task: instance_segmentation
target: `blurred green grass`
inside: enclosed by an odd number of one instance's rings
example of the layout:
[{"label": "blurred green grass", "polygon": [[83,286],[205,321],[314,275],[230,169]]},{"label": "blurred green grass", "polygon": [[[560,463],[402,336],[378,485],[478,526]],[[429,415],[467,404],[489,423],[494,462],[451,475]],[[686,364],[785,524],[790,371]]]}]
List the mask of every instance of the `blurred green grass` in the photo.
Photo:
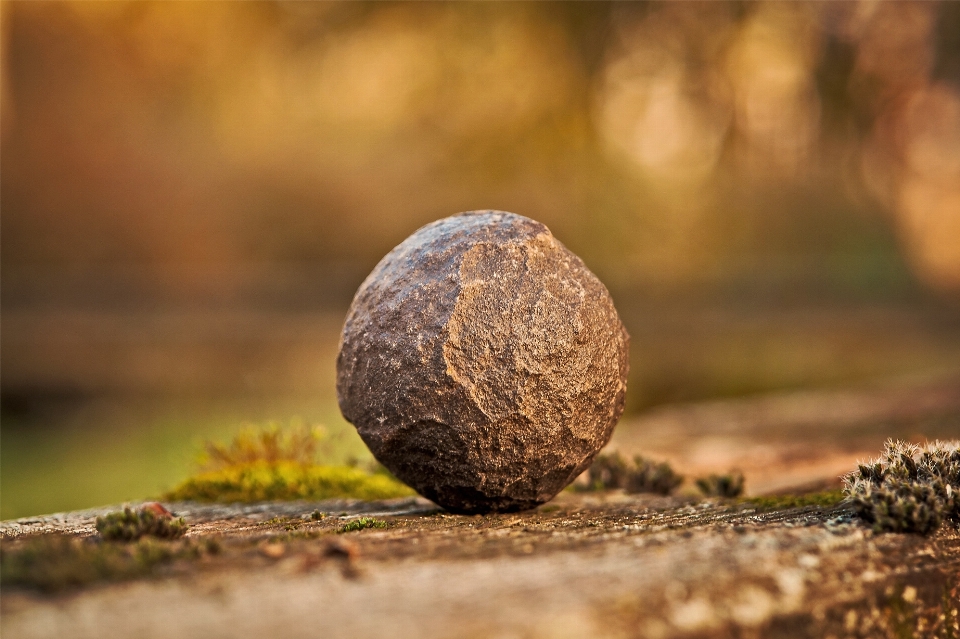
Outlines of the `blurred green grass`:
[{"label": "blurred green grass", "polygon": [[329,432],[326,463],[339,464],[354,459],[363,461],[372,457],[351,425],[342,420],[334,401],[315,404],[235,400],[195,404],[181,403],[175,406],[151,404],[134,406],[105,402],[79,409],[66,416],[66,424],[57,427],[37,428],[13,418],[4,418],[0,448],[0,516],[3,520],[159,496],[183,480],[193,471],[204,440],[227,441],[246,424],[270,421],[286,422],[295,415],[310,423],[322,424]]}]

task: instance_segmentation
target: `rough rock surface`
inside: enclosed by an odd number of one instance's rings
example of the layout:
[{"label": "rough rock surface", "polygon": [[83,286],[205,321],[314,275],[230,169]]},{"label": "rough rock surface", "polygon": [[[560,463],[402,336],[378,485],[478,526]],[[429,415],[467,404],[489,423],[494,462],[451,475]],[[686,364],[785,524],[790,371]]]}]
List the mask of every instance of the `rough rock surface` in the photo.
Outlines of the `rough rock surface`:
[{"label": "rough rock surface", "polygon": [[340,408],[380,462],[421,494],[453,512],[521,511],[549,500],[587,468],[596,453],[606,444],[623,410],[628,366],[629,337],[603,284],[539,222],[498,210],[462,213],[424,226],[389,253],[359,288],[345,321],[337,364],[337,389]]}]

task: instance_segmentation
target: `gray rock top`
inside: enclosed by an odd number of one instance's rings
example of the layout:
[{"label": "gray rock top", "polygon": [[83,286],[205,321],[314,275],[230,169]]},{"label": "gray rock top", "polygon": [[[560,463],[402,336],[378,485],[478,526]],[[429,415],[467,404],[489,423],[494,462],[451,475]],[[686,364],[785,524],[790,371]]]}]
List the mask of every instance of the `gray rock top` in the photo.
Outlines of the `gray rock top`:
[{"label": "gray rock top", "polygon": [[521,510],[547,501],[580,474],[609,439],[623,409],[628,367],[629,339],[604,285],[542,224],[518,215],[496,211],[478,211],[451,216],[421,228],[388,254],[361,285],[346,318],[337,365],[339,406],[381,463],[423,495],[452,511],[473,512]]}]

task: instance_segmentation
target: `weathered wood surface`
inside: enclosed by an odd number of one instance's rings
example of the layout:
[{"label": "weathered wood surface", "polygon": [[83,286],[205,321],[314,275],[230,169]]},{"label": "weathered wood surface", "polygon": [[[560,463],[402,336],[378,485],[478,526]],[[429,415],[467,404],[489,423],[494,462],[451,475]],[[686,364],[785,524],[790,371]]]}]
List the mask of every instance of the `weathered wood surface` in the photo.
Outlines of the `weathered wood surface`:
[{"label": "weathered wood surface", "polygon": [[[147,580],[91,586],[53,596],[5,587],[0,604],[0,629],[4,638],[65,637],[378,637],[444,638],[449,637],[957,637],[960,596],[960,531],[945,525],[932,535],[873,534],[844,507],[806,507],[764,511],[748,501],[564,492],[553,502],[527,513],[480,516],[449,515],[420,499],[385,502],[268,503],[245,506],[169,505],[191,525],[188,537],[218,536],[222,553],[165,567]],[[753,492],[776,491],[788,484],[829,485],[859,457],[876,454],[886,436],[956,437],[960,403],[956,385],[905,392],[881,388],[857,393],[785,395],[757,400],[663,409],[619,430],[613,443],[625,452],[651,451],[674,460],[679,470],[691,473],[740,465]],[[0,524],[5,546],[37,533],[93,534],[94,517],[105,509]],[[362,515],[381,517],[389,527],[336,535],[337,527]],[[318,521],[310,517],[318,509],[328,514]]]}]

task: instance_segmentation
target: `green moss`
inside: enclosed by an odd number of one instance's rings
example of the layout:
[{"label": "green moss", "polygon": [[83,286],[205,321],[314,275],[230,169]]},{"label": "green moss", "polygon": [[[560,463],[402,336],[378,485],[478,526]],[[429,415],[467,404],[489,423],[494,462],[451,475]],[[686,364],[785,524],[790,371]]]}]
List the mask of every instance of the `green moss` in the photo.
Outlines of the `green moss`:
[{"label": "green moss", "polygon": [[308,466],[289,461],[276,462],[256,461],[245,464],[202,473],[190,478],[164,496],[166,500],[178,501],[185,500],[211,502],[250,502],[272,500],[319,500],[335,498],[350,498],[373,500],[409,496],[415,494],[410,488],[386,474],[370,472],[348,466]]},{"label": "green moss", "polygon": [[341,526],[337,529],[337,533],[339,534],[357,531],[369,528],[386,528],[387,524],[385,521],[370,517],[360,517]]},{"label": "green moss", "polygon": [[168,515],[158,514],[148,509],[142,509],[135,511],[126,507],[123,511],[113,512],[96,519],[96,529],[104,540],[129,541],[134,541],[146,536],[154,537],[162,539],[175,539],[183,536],[187,528],[183,518],[174,518]]},{"label": "green moss", "polygon": [[337,498],[350,498],[371,500],[410,496],[416,493],[382,468],[363,469],[352,466],[334,466],[318,463],[318,457],[324,457],[322,447],[325,437],[323,429],[295,423],[284,430],[272,423],[260,428],[245,428],[228,444],[206,443],[199,473],[189,478],[165,495],[163,499],[214,502],[250,502],[270,500],[319,500]]},{"label": "green moss", "polygon": [[42,535],[21,542],[5,543],[0,550],[0,585],[31,588],[47,592],[55,592],[96,582],[123,580],[151,574],[155,568],[181,558],[195,558],[205,553],[216,554],[220,546],[211,543],[195,544],[189,541],[165,542],[145,537],[134,543],[114,543],[57,535]]},{"label": "green moss", "polygon": [[759,510],[763,511],[780,510],[812,506],[827,508],[839,505],[845,498],[844,492],[839,489],[814,493],[802,494],[791,494],[755,497],[742,500],[743,502],[754,506]]},{"label": "green moss", "polygon": [[278,516],[262,522],[257,525],[262,526],[275,526],[285,524],[292,520],[290,517],[282,516]]}]

